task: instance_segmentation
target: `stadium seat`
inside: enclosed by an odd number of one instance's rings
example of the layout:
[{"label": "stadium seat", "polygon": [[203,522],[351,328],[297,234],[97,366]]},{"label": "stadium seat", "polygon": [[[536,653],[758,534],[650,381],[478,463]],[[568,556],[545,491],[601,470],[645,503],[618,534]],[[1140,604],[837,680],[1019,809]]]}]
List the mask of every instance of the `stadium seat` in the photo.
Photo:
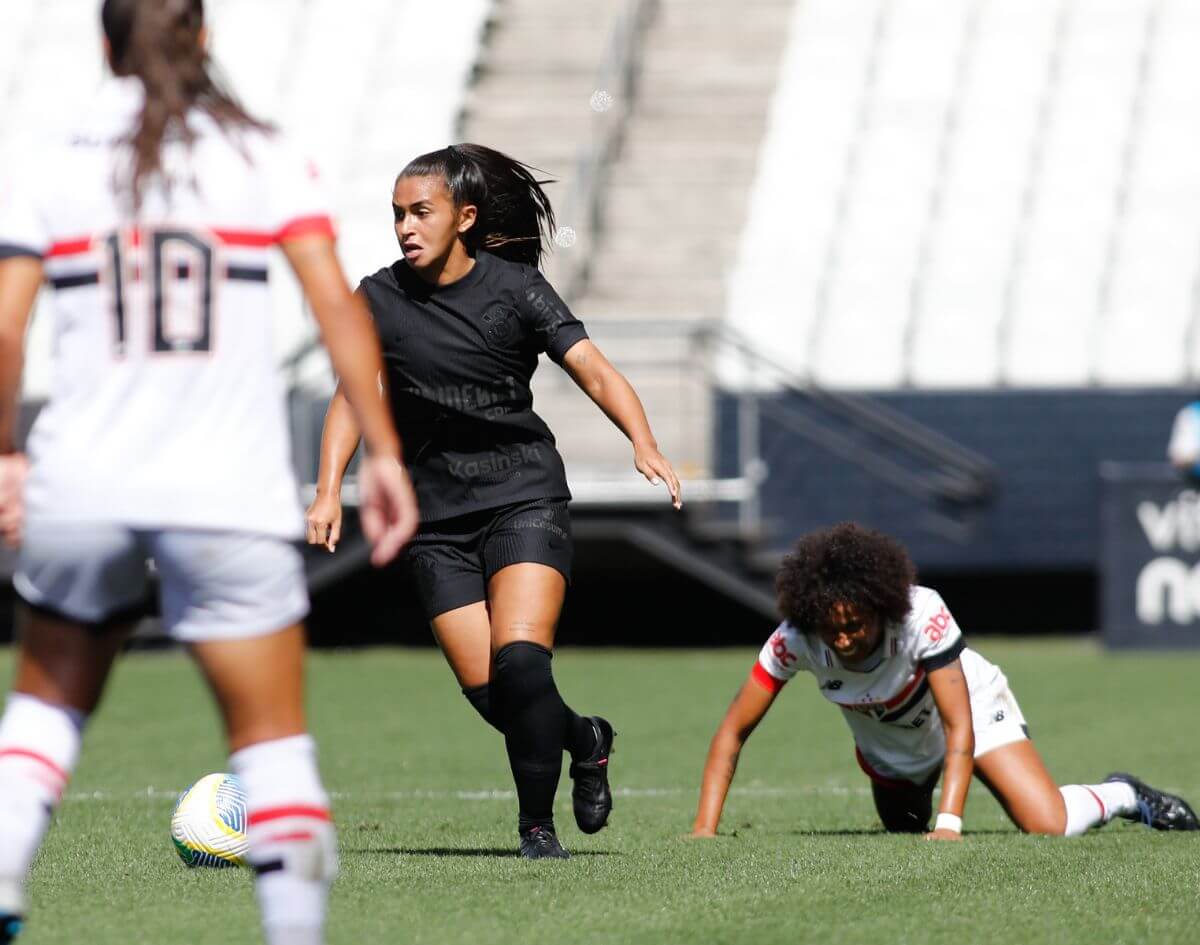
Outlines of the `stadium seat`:
[{"label": "stadium seat", "polygon": [[[1194,375],[1198,335],[1193,298],[1200,258],[1200,190],[1194,170],[1200,154],[1200,136],[1191,120],[1200,96],[1200,9],[1184,0],[1097,0],[1064,6],[1029,0],[992,4],[905,2],[801,4],[796,9],[738,258],[730,277],[726,318],[744,335],[821,383],[870,388],[1177,384]],[[769,273],[788,273],[771,288]]]}]

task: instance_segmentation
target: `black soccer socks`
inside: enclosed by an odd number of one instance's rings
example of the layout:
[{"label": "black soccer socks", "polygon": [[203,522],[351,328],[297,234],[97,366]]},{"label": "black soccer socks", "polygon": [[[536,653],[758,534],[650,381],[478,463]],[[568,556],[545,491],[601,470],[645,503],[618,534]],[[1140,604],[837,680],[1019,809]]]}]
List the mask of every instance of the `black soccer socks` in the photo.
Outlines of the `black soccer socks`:
[{"label": "black soccer socks", "polygon": [[496,713],[491,695],[489,683],[469,688],[463,686],[462,691],[464,696],[481,717],[491,726],[503,733],[503,727]]},{"label": "black soccer socks", "polygon": [[505,645],[496,653],[491,688],[492,709],[504,730],[507,750],[519,800],[519,829],[524,832],[535,826],[553,829],[553,804],[561,772],[569,711],[556,688],[551,671],[552,652],[540,645],[523,641]]}]

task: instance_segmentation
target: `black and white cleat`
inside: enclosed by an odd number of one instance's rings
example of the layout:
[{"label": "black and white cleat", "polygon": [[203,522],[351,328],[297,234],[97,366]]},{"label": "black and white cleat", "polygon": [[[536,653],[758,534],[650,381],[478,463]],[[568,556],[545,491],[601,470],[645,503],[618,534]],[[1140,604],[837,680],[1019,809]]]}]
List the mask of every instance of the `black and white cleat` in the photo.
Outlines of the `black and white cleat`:
[{"label": "black and white cleat", "polygon": [[1127,773],[1112,773],[1105,778],[1105,782],[1122,782],[1131,786],[1135,793],[1139,810],[1134,814],[1128,815],[1128,819],[1137,820],[1156,830],[1183,831],[1193,831],[1200,830],[1200,820],[1186,801],[1179,797],[1156,789]]}]

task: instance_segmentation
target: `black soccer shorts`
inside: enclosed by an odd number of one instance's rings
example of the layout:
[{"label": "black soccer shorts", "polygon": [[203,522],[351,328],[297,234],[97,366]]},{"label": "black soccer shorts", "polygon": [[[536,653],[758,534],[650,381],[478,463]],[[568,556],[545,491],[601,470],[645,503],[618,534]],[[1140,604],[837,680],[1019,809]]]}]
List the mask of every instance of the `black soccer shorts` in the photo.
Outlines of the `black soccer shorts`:
[{"label": "black soccer shorts", "polygon": [[538,499],[428,523],[421,528],[408,545],[405,560],[427,618],[431,619],[450,610],[486,600],[488,583],[493,575],[508,565],[528,562],[544,564],[558,570],[570,583],[573,545],[567,501]]}]

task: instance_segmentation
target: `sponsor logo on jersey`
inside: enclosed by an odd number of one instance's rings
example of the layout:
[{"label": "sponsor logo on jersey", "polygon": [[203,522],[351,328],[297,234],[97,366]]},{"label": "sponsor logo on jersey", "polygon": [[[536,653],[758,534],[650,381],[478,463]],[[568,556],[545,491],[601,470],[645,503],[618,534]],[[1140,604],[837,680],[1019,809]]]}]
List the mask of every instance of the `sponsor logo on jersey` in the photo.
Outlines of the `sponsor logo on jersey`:
[{"label": "sponsor logo on jersey", "polygon": [[931,643],[938,643],[943,639],[953,620],[947,609],[943,606],[938,614],[931,618],[922,631]]},{"label": "sponsor logo on jersey", "polygon": [[784,635],[781,631],[777,630],[770,639],[768,644],[773,654],[780,664],[786,667],[793,663],[797,662],[798,657],[788,649]]},{"label": "sponsor logo on jersey", "polygon": [[463,481],[480,478],[508,478],[519,474],[519,467],[530,462],[536,463],[541,461],[540,447],[536,445],[520,444],[520,446],[501,452],[490,452],[485,459],[468,461],[458,460],[448,461],[447,468],[451,475]]},{"label": "sponsor logo on jersey", "polygon": [[843,681],[839,679],[830,679],[823,683],[819,688],[822,690],[836,691],[841,689],[843,685]]}]

